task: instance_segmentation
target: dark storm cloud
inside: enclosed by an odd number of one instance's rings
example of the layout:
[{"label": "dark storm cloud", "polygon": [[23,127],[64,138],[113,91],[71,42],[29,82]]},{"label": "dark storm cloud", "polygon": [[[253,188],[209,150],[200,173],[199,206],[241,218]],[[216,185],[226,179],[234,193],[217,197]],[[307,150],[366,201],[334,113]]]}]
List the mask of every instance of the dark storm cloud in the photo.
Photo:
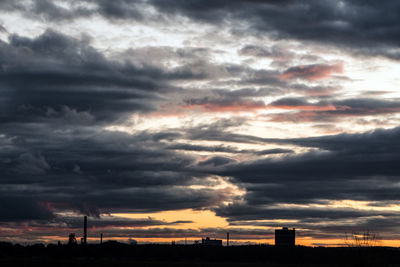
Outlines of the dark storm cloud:
[{"label": "dark storm cloud", "polygon": [[[134,219],[121,217],[117,217],[109,215],[105,215],[97,217],[88,217],[88,227],[90,231],[97,230],[102,230],[108,228],[116,228],[123,227],[138,228],[154,226],[167,226],[183,224],[192,223],[192,221],[174,221],[170,222],[159,220],[154,219],[150,217],[146,218],[136,218]],[[51,234],[56,234],[57,228],[69,228],[70,231],[75,230],[81,230],[83,223],[83,217],[75,215],[74,216],[68,215],[60,215],[56,215],[48,218],[45,217],[46,221],[41,218],[37,218],[28,224],[32,227],[41,227],[50,231],[55,231]],[[17,228],[22,227],[27,223],[22,221],[14,222],[17,220],[13,220],[10,222],[2,222],[1,225],[4,226],[8,226]]]},{"label": "dark storm cloud", "polygon": [[[40,18],[48,20],[69,20],[73,19],[92,15],[92,11],[89,9],[84,7],[74,6],[70,9],[61,6],[54,3],[54,1],[44,0],[38,0],[33,2],[33,4],[28,8],[26,7],[21,10],[28,11],[25,13],[33,16],[37,16]],[[71,3],[76,5],[77,1],[70,1]]]},{"label": "dark storm cloud", "polygon": [[400,103],[397,99],[389,100],[384,100],[368,98],[357,98],[341,100],[328,100],[311,103],[303,98],[283,98],[268,104],[269,107],[292,110],[296,110],[299,112],[293,113],[279,113],[271,115],[270,118],[273,121],[277,121],[281,122],[285,121],[298,122],[303,122],[334,121],[343,118],[349,117],[376,116],[384,114],[395,114],[400,112]]},{"label": "dark storm cloud", "polygon": [[[70,0],[71,8],[65,8],[50,1],[42,0],[36,0],[30,5],[17,4],[13,1],[3,1],[0,7],[4,10],[17,10],[31,16],[53,20],[72,19],[97,14],[112,20],[128,19],[141,20],[167,20],[166,17],[180,15],[202,22],[214,24],[219,24],[229,21],[246,21],[249,25],[251,30],[260,33],[266,32],[279,39],[294,39],[331,44],[348,48],[355,53],[374,55],[381,55],[395,59],[399,59],[399,28],[395,26],[399,24],[400,17],[399,12],[400,6],[397,1],[387,1],[383,3],[374,1],[348,0],[342,1],[317,0],[305,1],[290,0],[282,1],[271,0],[267,1],[246,1],[242,0],[228,1],[224,0],[210,1],[197,0],[185,1],[167,1],[163,0],[139,1],[125,0],[111,1],[94,1],[90,0],[76,1]],[[144,6],[153,6],[160,12],[156,15],[146,12]]]},{"label": "dark storm cloud", "polygon": [[[243,177],[245,180],[257,182],[257,178],[260,178],[260,183],[278,181],[281,179],[288,178],[294,181],[311,181],[315,179],[330,178],[340,178],[345,179],[349,176],[355,179],[379,177],[381,175],[394,178],[397,174],[397,169],[394,167],[397,163],[396,153],[398,153],[400,148],[396,142],[400,132],[398,128],[390,130],[377,130],[373,132],[361,134],[346,134],[322,137],[298,139],[286,139],[276,140],[276,142],[289,143],[300,146],[319,148],[324,151],[315,151],[291,157],[286,157],[279,160],[262,160],[249,163],[239,164],[237,170],[236,177]],[[268,169],[268,173],[262,172]],[[308,180],[302,180],[305,176]],[[243,174],[237,175],[243,171]],[[232,168],[232,173],[235,173]],[[257,169],[261,172],[255,171]],[[261,179],[263,176],[265,180]]]},{"label": "dark storm cloud", "polygon": [[186,108],[200,108],[209,111],[253,111],[259,109],[266,107],[265,106],[264,102],[259,100],[252,100],[236,98],[219,98],[211,99],[207,97],[200,99],[189,99],[184,102],[186,102],[184,106]]},{"label": "dark storm cloud", "polygon": [[[9,43],[0,43],[1,71],[1,90],[0,99],[5,102],[1,107],[1,173],[2,195],[16,201],[4,203],[3,208],[12,210],[17,203],[25,203],[25,194],[31,195],[32,212],[20,218],[26,220],[44,218],[46,214],[52,214],[52,210],[40,209],[42,202],[62,210],[72,210],[95,215],[110,211],[152,211],[207,207],[216,205],[220,200],[233,197],[224,191],[217,193],[211,189],[197,190],[184,187],[202,181],[198,179],[207,175],[190,169],[196,158],[163,149],[161,142],[173,140],[182,136],[179,131],[150,133],[142,132],[133,135],[104,131],[102,125],[124,119],[126,115],[136,112],[148,112],[157,108],[154,102],[166,97],[168,93],[174,93],[175,89],[168,85],[168,81],[179,79],[196,79],[200,76],[189,68],[181,67],[170,71],[136,62],[111,60],[89,45],[87,39],[77,40],[53,31],[48,31],[35,38],[11,35]],[[5,217],[15,218],[5,212]]]},{"label": "dark storm cloud", "polygon": [[216,89],[212,92],[224,98],[239,98],[254,97],[258,97],[271,96],[278,95],[283,93],[283,91],[278,88],[272,87],[270,88],[261,88],[257,89],[253,88],[243,88],[235,90],[220,89]]},{"label": "dark storm cloud", "polygon": [[[304,208],[298,208],[294,207],[290,208],[266,208],[262,209],[258,207],[253,207],[250,205],[232,205],[220,210],[220,215],[225,217],[233,214],[235,215],[229,218],[234,222],[236,220],[273,220],[278,218],[280,219],[293,220],[300,219],[301,223],[309,219],[313,219],[316,222],[323,222],[321,221],[329,222],[333,220],[342,220],[359,218],[377,216],[394,216],[395,212],[390,213],[388,212],[366,211],[362,211],[354,209],[334,208],[329,209],[323,208],[314,208],[310,207]],[[276,225],[278,223],[265,223],[261,225],[270,226]],[[240,221],[239,223],[233,223],[233,225],[240,225]],[[260,225],[256,223],[254,225]]]},{"label": "dark storm cloud", "polygon": [[[99,217],[89,217],[88,220],[89,224],[88,225],[89,229],[105,228],[128,227],[132,227],[136,228],[154,226],[160,226],[177,225],[187,223],[193,223],[190,221],[177,221],[169,222],[158,220],[152,218],[148,218],[134,219],[118,217],[110,216],[103,216]],[[64,225],[64,227],[80,229],[82,226],[82,217],[59,217],[55,219],[54,218],[54,222],[59,224],[59,226]],[[47,226],[45,224],[41,226]]]},{"label": "dark storm cloud", "polygon": [[[200,208],[211,205],[215,205],[221,198],[231,198],[224,191],[219,193],[211,189],[199,190],[184,188],[183,186],[201,182],[201,180],[194,181],[195,177],[202,178],[205,174],[191,170],[190,165],[194,163],[194,159],[190,157],[163,150],[150,134],[145,136],[141,135],[134,136],[109,132],[80,131],[76,130],[63,136],[52,136],[47,134],[45,127],[40,133],[38,128],[32,135],[24,134],[27,143],[15,145],[14,150],[4,150],[1,154],[5,161],[1,162],[2,176],[1,181],[3,189],[1,190],[4,197],[20,197],[27,193],[38,202],[50,203],[60,209],[70,209],[79,211],[83,213],[98,214],[104,211],[149,211],[192,208]],[[34,151],[41,151],[41,153],[30,153],[25,150]],[[12,208],[12,202],[10,204],[7,208]],[[47,140],[42,140],[45,135]],[[88,133],[91,137],[87,138]]]},{"label": "dark storm cloud", "polygon": [[[233,198],[231,191],[210,189],[189,189],[187,185],[213,185],[211,180],[201,179],[211,174],[206,170],[220,164],[214,159],[199,169],[194,157],[173,152],[167,145],[165,150],[162,142],[172,142],[187,135],[180,130],[154,133],[142,132],[132,135],[122,133],[103,131],[94,126],[89,128],[74,124],[61,125],[41,122],[31,123],[30,122],[3,123],[1,142],[2,148],[1,153],[1,195],[6,198],[12,198],[16,201],[2,203],[5,210],[18,210],[16,204],[33,205],[38,209],[30,208],[30,212],[19,220],[47,219],[44,215],[53,216],[53,209],[74,211],[98,216],[104,212],[128,212],[137,211],[142,212],[193,208],[198,209],[217,205],[221,202]],[[214,129],[227,129],[244,122],[239,119],[220,120],[211,125]],[[14,217],[5,212],[4,220],[12,221]],[[25,195],[31,196],[28,204],[26,200]],[[268,151],[265,153],[277,153],[283,151]]]},{"label": "dark storm cloud", "polygon": [[148,112],[157,109],[157,103],[168,93],[179,91],[168,83],[173,80],[203,79],[207,77],[207,63],[198,63],[180,66],[174,69],[164,69],[156,66],[144,65],[134,61],[124,60],[117,61],[109,59],[89,44],[87,39],[77,40],[56,32],[49,30],[36,38],[32,39],[12,34],[8,43],[0,42],[0,56],[2,61],[0,74],[2,91],[0,101],[4,102],[1,120],[3,122],[57,120],[63,120],[71,123],[90,124],[94,121],[107,121],[121,119],[126,115],[135,112]]},{"label": "dark storm cloud", "polygon": [[399,48],[399,28],[394,26],[399,24],[400,18],[399,14],[400,4],[395,1],[386,1],[382,3],[374,1],[349,0],[345,1],[290,1],[208,1],[163,1],[153,0],[152,3],[159,8],[160,12],[166,12],[184,15],[190,18],[211,23],[219,23],[224,20],[243,20],[249,23],[251,29],[260,32],[267,32],[278,38],[289,38],[336,45],[346,47],[357,53],[388,56],[395,59],[399,59],[399,51],[386,48]]},{"label": "dark storm cloud", "polygon": [[325,79],[331,77],[332,74],[337,73],[343,73],[343,63],[331,64],[333,65],[325,64],[320,64],[304,65],[292,67],[286,70],[282,73],[280,77],[282,80],[293,79],[297,78],[311,81]]},{"label": "dark storm cloud", "polygon": [[268,149],[259,151],[258,150],[256,154],[259,155],[265,155],[280,154],[289,153],[293,153],[294,151],[290,149],[277,148],[275,149]]},{"label": "dark storm cloud", "polygon": [[[235,166],[231,165],[223,171],[219,171],[217,174],[231,176],[239,185],[242,184],[246,189],[245,202],[240,202],[224,207],[216,208],[217,214],[228,218],[232,221],[241,220],[288,219],[299,219],[299,226],[311,219],[321,222],[328,220],[342,220],[346,218],[352,219],[357,225],[356,220],[366,217],[385,217],[396,216],[395,212],[389,212],[339,208],[330,208],[302,207],[301,205],[308,205],[312,204],[325,205],[334,200],[348,200],[380,202],[385,203],[396,202],[400,200],[397,191],[398,178],[400,174],[398,169],[400,148],[397,141],[400,136],[399,127],[388,130],[381,130],[360,134],[347,134],[299,139],[287,139],[282,142],[288,142],[298,146],[317,148],[320,152],[316,151],[274,159],[263,159],[252,162],[240,163]],[[299,206],[281,205],[286,204],[300,204]],[[349,225],[343,227],[349,229]]]},{"label": "dark storm cloud", "polygon": [[18,11],[23,13],[24,15],[32,17],[36,19],[51,21],[65,21],[72,20],[84,17],[89,17],[95,15],[100,15],[111,19],[115,19],[119,20],[124,19],[132,19],[139,20],[143,19],[139,4],[144,1],[140,1],[122,0],[110,2],[111,1],[95,0],[70,0],[64,2],[68,5],[68,8],[53,1],[47,0],[35,0],[28,4],[21,3],[17,3],[14,1],[8,1],[2,1],[0,6],[3,10],[12,11]]},{"label": "dark storm cloud", "polygon": [[[70,215],[58,215],[48,218],[36,218],[27,224],[27,222],[15,220],[11,221],[0,221],[0,234],[2,238],[9,238],[13,241],[13,238],[18,238],[22,236],[24,240],[30,240],[37,241],[44,236],[49,236],[65,238],[72,232],[77,233],[78,237],[81,233],[83,224],[83,217],[69,214]],[[101,232],[105,238],[110,237],[125,237],[130,236],[134,233],[139,232],[143,233],[147,231],[150,235],[153,231],[157,232],[160,228],[146,230],[144,231],[139,229],[150,227],[160,227],[177,226],[184,224],[192,223],[192,221],[174,221],[170,222],[158,220],[149,217],[147,218],[141,218],[133,219],[107,215],[99,217],[88,217],[88,237],[91,238],[93,237],[98,238]],[[28,224],[30,228],[26,228]],[[168,231],[163,230],[167,233]],[[162,228],[166,229],[170,228]]]},{"label": "dark storm cloud", "polygon": [[167,149],[180,150],[190,151],[209,152],[231,153],[235,154],[244,153],[254,154],[261,155],[268,155],[286,153],[292,153],[293,151],[294,150],[286,149],[279,149],[281,148],[262,150],[261,151],[246,149],[236,149],[232,147],[224,146],[204,146],[200,145],[180,144],[174,144],[166,147]]},{"label": "dark storm cloud", "polygon": [[[151,100],[156,98],[155,92],[160,88],[153,80],[152,74],[158,76],[162,73],[158,70],[152,70],[137,69],[132,65],[109,61],[100,53],[83,41],[76,40],[52,31],[48,31],[35,39],[31,39],[14,35],[10,36],[10,43],[0,43],[0,54],[2,61],[1,81],[2,93],[2,98],[7,100],[7,104],[1,108],[6,109],[1,121],[31,121],[35,119],[47,119],[55,117],[77,117],[82,116],[90,118],[92,113],[96,119],[113,119],[116,114],[123,115],[125,111],[146,110],[151,109]],[[149,100],[149,105],[142,104],[145,100]]]},{"label": "dark storm cloud", "polygon": [[[197,79],[208,76],[201,72],[208,67],[207,63],[183,65],[174,69],[168,69],[125,58],[110,59],[91,46],[87,38],[77,39],[49,30],[35,38],[11,35],[8,43],[0,42],[1,72],[1,89],[0,98],[2,102],[0,119],[1,129],[1,191],[4,198],[15,199],[4,203],[4,209],[22,211],[23,207],[30,208],[31,212],[19,217],[6,212],[3,219],[18,220],[46,219],[54,213],[50,207],[60,210],[71,210],[98,216],[104,212],[127,211],[155,211],[193,208],[198,209],[217,205],[221,200],[231,198],[231,193],[212,189],[190,189],[185,186],[196,184],[208,185],[209,181],[199,179],[208,175],[191,168],[197,160],[191,156],[179,154],[164,148],[163,142],[170,142],[182,136],[181,131],[149,132],[138,132],[133,135],[107,131],[102,128],[110,123],[124,120],[126,116],[136,112],[143,113],[157,110],[158,101],[180,90],[169,85],[170,81],[182,79]],[[25,195],[30,195],[30,203],[26,201]]]},{"label": "dark storm cloud", "polygon": [[[400,127],[387,130],[381,129],[364,133],[356,134],[344,134],[329,136],[313,137],[301,139],[293,139],[289,142],[302,146],[315,147],[333,152],[339,152],[348,154],[355,153],[365,153],[366,158],[370,154],[377,153],[378,159],[383,162],[384,162],[386,158],[397,153],[400,149],[399,144],[395,140],[400,136]],[[393,170],[389,169],[386,171],[397,171]]]},{"label": "dark storm cloud", "polygon": [[0,222],[9,221],[15,221],[38,220],[49,220],[55,217],[49,208],[45,204],[37,202],[35,198],[32,198],[25,196],[18,197],[14,196],[7,196],[3,194],[0,198],[1,205],[0,206]]},{"label": "dark storm cloud", "polygon": [[207,165],[218,166],[225,165],[230,163],[235,162],[235,160],[230,158],[218,156],[216,156],[206,160],[199,163],[199,166],[203,166]]}]

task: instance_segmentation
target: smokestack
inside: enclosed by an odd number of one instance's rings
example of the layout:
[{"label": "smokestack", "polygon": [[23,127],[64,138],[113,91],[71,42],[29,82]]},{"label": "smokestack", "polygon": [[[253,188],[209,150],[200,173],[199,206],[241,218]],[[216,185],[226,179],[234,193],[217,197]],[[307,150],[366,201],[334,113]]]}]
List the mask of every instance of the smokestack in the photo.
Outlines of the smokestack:
[{"label": "smokestack", "polygon": [[83,236],[84,234],[83,240],[83,244],[87,244],[87,216],[84,216],[84,231]]},{"label": "smokestack", "polygon": [[229,232],[227,232],[227,246],[229,246]]},{"label": "smokestack", "polygon": [[103,233],[101,233],[100,236],[100,244],[102,244],[103,240]]}]

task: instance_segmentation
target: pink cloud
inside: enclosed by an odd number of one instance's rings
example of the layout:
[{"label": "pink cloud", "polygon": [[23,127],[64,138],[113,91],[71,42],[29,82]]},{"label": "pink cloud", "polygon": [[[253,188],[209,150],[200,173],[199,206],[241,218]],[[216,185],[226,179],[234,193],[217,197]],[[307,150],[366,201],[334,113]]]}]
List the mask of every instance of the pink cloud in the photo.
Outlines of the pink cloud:
[{"label": "pink cloud", "polygon": [[310,81],[319,80],[330,78],[332,74],[339,73],[339,74],[343,73],[343,62],[332,64],[323,64],[301,65],[289,68],[285,72],[280,75],[280,80],[294,79],[296,78],[308,80]]}]

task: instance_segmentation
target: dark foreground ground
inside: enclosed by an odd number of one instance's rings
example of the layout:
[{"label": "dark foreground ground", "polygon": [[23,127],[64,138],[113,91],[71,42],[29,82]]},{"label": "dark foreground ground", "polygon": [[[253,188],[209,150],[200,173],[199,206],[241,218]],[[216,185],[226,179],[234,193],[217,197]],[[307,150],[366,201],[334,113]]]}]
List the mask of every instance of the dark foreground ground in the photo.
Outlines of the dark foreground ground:
[{"label": "dark foreground ground", "polygon": [[360,266],[375,266],[379,267],[392,266],[400,267],[400,250],[396,248],[375,247],[371,248],[315,248],[307,247],[279,248],[272,246],[242,246],[220,247],[210,247],[190,245],[186,246],[180,245],[129,245],[117,243],[105,243],[101,245],[79,245],[72,246],[64,245],[60,246],[52,245],[45,246],[41,245],[26,246],[14,245],[7,243],[0,243],[0,266],[106,266],[114,267],[121,266],[196,266],[200,267],[204,266],[221,267],[230,266],[234,267],[253,266],[281,267],[286,266],[308,266],[322,267],[345,266],[353,267]]}]

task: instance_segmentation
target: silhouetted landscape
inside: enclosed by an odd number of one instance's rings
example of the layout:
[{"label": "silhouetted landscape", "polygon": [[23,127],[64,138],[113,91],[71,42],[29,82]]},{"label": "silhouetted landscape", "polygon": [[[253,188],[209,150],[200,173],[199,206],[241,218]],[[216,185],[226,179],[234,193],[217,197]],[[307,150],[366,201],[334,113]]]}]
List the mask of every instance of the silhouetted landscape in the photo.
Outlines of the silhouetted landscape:
[{"label": "silhouetted landscape", "polygon": [[81,266],[85,265],[92,266],[214,266],[400,266],[400,250],[396,248],[385,247],[353,248],[339,247],[335,248],[317,247],[307,247],[299,246],[287,248],[263,245],[219,247],[213,247],[198,245],[131,245],[110,241],[102,244],[74,245],[34,245],[24,246],[7,243],[0,243],[0,266],[32,266],[38,264],[42,266]]}]

